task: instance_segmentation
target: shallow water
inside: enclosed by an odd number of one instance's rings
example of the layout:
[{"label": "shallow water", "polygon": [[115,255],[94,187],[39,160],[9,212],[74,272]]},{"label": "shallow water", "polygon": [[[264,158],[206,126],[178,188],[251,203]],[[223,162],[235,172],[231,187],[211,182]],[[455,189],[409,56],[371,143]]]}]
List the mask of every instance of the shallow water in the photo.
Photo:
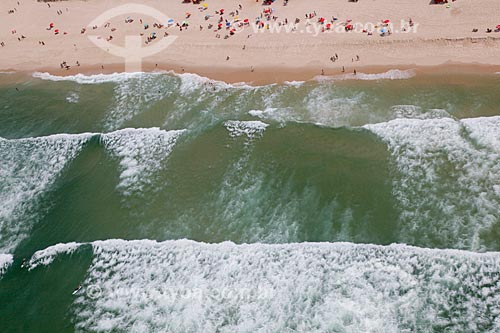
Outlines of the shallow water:
[{"label": "shallow water", "polygon": [[58,331],[105,332],[109,331],[228,332],[394,332],[419,331],[460,332],[465,331],[494,332],[499,331],[500,239],[500,100],[498,75],[453,75],[448,77],[400,75],[365,76],[363,80],[334,80],[253,87],[244,84],[230,85],[187,74],[151,73],[62,78],[41,74],[29,78],[16,74],[0,75],[0,312],[2,331]]}]

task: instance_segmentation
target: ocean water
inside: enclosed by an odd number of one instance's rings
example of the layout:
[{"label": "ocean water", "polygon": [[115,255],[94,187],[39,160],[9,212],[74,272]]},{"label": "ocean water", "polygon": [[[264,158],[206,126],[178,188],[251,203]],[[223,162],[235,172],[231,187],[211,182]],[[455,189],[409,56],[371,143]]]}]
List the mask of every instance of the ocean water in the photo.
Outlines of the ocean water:
[{"label": "ocean water", "polygon": [[145,73],[60,77],[38,72],[30,76],[12,73],[0,74],[0,332],[500,332],[500,100],[498,75],[427,75],[406,71],[391,71],[378,75],[345,76],[262,86],[216,82],[193,74]]}]

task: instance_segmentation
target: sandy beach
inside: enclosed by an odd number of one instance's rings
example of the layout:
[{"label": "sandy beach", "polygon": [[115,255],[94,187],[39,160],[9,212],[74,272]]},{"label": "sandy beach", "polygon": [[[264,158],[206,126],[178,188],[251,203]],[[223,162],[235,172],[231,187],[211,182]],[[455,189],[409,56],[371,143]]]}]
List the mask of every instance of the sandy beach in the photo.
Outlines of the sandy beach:
[{"label": "sandy beach", "polygon": [[[43,2],[32,0],[5,0],[0,3],[0,71],[43,72],[60,75],[120,72],[125,70],[124,60],[95,45],[89,40],[90,35],[114,45],[124,45],[125,36],[141,36],[144,49],[153,45],[167,36],[177,36],[175,42],[161,51],[142,60],[142,70],[172,70],[179,73],[190,72],[229,82],[247,81],[257,83],[299,80],[306,80],[319,75],[338,75],[357,72],[370,73],[384,72],[390,69],[414,69],[424,71],[464,70],[491,73],[498,72],[500,67],[500,32],[495,30],[499,23],[500,2],[496,0],[465,1],[459,0],[445,4],[430,4],[428,0],[411,1],[365,0],[350,2],[346,0],[290,1],[285,6],[283,1],[277,1],[266,7],[261,1],[243,0],[239,1],[221,0],[197,4],[184,4],[181,0],[171,1],[145,0],[140,3],[159,11],[172,20],[169,24],[140,13],[128,13],[109,18],[103,26],[88,26],[93,21],[108,10],[130,3],[125,0],[103,0]],[[345,31],[350,24],[354,31]]]}]

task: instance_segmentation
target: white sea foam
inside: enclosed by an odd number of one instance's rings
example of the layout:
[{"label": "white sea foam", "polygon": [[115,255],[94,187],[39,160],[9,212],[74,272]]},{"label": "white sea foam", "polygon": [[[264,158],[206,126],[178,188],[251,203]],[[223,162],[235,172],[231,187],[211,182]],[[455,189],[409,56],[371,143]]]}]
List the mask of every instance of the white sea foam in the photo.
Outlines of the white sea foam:
[{"label": "white sea foam", "polygon": [[358,72],[357,74],[346,74],[334,76],[316,76],[315,79],[320,82],[332,81],[347,80],[361,80],[365,81],[382,80],[397,80],[410,79],[416,75],[415,71],[411,70],[400,70],[394,69],[386,72],[373,74],[362,73]]},{"label": "white sea foam", "polygon": [[97,84],[114,83],[114,102],[110,107],[105,119],[105,129],[111,131],[117,129],[135,116],[147,109],[157,101],[169,95],[170,91],[166,86],[169,86],[164,81],[172,78],[165,75],[165,72],[145,72],[103,74],[89,75],[79,74],[67,76],[57,76],[46,73],[35,72],[32,76],[43,80],[58,81],[69,81],[88,85]]},{"label": "white sea foam", "polygon": [[114,155],[120,158],[120,163],[121,171],[119,188],[121,188],[125,194],[131,194],[135,192],[140,192],[145,186],[151,182],[151,175],[161,168],[162,163],[172,151],[179,137],[185,130],[181,130],[165,131],[158,128],[150,128],[146,129],[125,129],[102,135],[102,140],[106,148]]},{"label": "white sea foam", "polygon": [[409,79],[415,76],[415,72],[411,70],[390,70],[384,73],[372,74],[358,73],[356,76],[357,79],[362,80],[378,80],[385,79],[392,80]]},{"label": "white sea foam", "polygon": [[66,100],[68,103],[77,104],[79,101],[79,94],[76,92],[71,92],[67,95]]},{"label": "white sea foam", "polygon": [[[299,240],[299,227],[304,209],[311,209],[318,206],[317,192],[304,190],[298,193],[293,190],[290,182],[282,181],[279,177],[271,178],[267,177],[268,174],[279,174],[268,169],[267,173],[260,169],[258,165],[252,164],[253,145],[246,145],[242,155],[235,163],[230,163],[223,177],[224,181],[220,185],[213,203],[216,224],[207,227],[207,233],[218,239],[224,240],[228,238],[242,242],[282,243],[295,241]],[[275,188],[281,188],[280,196],[275,196]],[[322,206],[315,211],[320,215]]]},{"label": "white sea foam", "polygon": [[260,121],[243,121],[229,120],[224,123],[224,125],[229,132],[231,137],[238,137],[244,135],[246,135],[250,140],[256,137],[261,136],[264,130],[270,125]]},{"label": "white sea foam", "polygon": [[13,263],[13,256],[10,254],[8,254],[0,253],[0,278],[1,280],[2,276],[10,265]]},{"label": "white sea foam", "polygon": [[284,84],[287,85],[291,86],[298,87],[302,86],[305,82],[306,81],[284,81]]},{"label": "white sea foam", "polygon": [[[207,244],[184,240],[159,242],[147,240],[133,241],[108,240],[92,242],[93,259],[72,308],[76,330],[97,332],[110,331],[145,332],[284,332],[288,331],[311,332],[325,332],[332,331],[353,332],[470,331],[497,332],[500,328],[497,306],[500,301],[500,256],[499,252],[482,254],[455,250],[433,250],[400,245],[381,246],[344,243],[313,243],[270,245],[257,244],[237,245],[230,242]],[[34,254],[39,263],[50,263],[42,258],[61,251],[59,247]],[[68,251],[75,251],[72,244]]]},{"label": "white sea foam", "polygon": [[198,89],[210,87],[212,90],[219,91],[225,89],[251,89],[255,88],[243,82],[235,83],[231,84],[221,81],[211,79],[192,73],[184,73],[178,74],[170,72],[171,75],[174,75],[181,79],[181,83],[180,92],[183,94],[189,94]]},{"label": "white sea foam", "polygon": [[498,153],[500,153],[500,116],[496,116],[492,117],[485,117],[466,119],[462,120],[462,122],[472,138],[477,141],[481,145],[485,146]]},{"label": "white sea foam", "polygon": [[252,110],[248,111],[249,115],[260,118],[260,119],[276,121],[281,123],[292,122],[299,122],[303,121],[303,117],[301,117],[291,108],[267,108],[264,110]]},{"label": "white sea foam", "polygon": [[106,149],[120,159],[121,174],[119,188],[123,190],[124,194],[136,193],[151,181],[151,177],[161,166],[162,161],[170,154],[178,138],[184,131],[166,131],[155,128],[150,129],[126,129],[104,134],[94,133],[72,134],[60,134],[41,137],[8,140],[0,138],[0,192],[0,248],[1,252],[10,252],[26,237],[37,217],[36,211],[39,200],[51,187],[64,169],[77,155],[89,139],[94,136],[100,136]]},{"label": "white sea foam", "polygon": [[63,253],[67,254],[71,254],[79,248],[83,244],[74,242],[68,243],[60,243],[49,247],[43,250],[37,251],[31,258],[28,263],[29,271],[41,265],[47,265],[51,264],[58,255]]},{"label": "white sea foam", "polygon": [[[32,76],[43,80],[56,81],[67,81],[90,85],[95,84],[114,83],[114,103],[110,108],[105,120],[105,128],[108,130],[113,130],[119,127],[145,109],[156,101],[164,97],[166,93],[162,87],[162,83],[157,79],[163,77],[164,73],[160,72],[142,73],[144,72],[103,74],[89,75],[80,74],[65,76],[57,76],[46,73],[35,72]],[[75,99],[70,99],[69,102]]]},{"label": "white sea foam", "polygon": [[170,71],[156,71],[152,72],[131,72],[133,73],[124,72],[108,74],[98,74],[90,75],[80,74],[64,76],[59,76],[44,72],[36,72],[32,74],[33,77],[44,80],[55,81],[71,81],[82,84],[120,83],[132,79],[143,79],[146,77],[155,77],[168,75],[177,77],[181,79],[183,89],[180,90],[187,93],[202,86],[209,84],[221,88],[250,88],[252,87],[243,82],[239,83],[229,84],[224,82],[211,79],[192,73],[177,73]]},{"label": "white sea foam", "polygon": [[451,116],[446,110],[440,109],[431,109],[423,111],[421,107],[413,105],[396,105],[391,107],[391,110],[395,118],[404,118],[423,119],[446,118],[451,118]]},{"label": "white sea foam", "polygon": [[[398,119],[384,123],[363,126],[379,136],[387,143],[395,167],[393,191],[401,209],[400,234],[399,239],[412,243],[417,241],[430,244],[438,242],[444,246],[471,249],[489,248],[488,234],[499,224],[500,190],[500,155],[491,151],[498,148],[498,117],[478,120],[468,119],[457,121],[447,118],[422,120],[414,119]],[[491,149],[485,149],[474,144],[466,134],[468,128],[471,136]]]},{"label": "white sea foam", "polygon": [[2,252],[9,252],[24,238],[31,227],[34,211],[39,198],[49,189],[66,166],[79,152],[85,143],[93,134],[87,133],[76,135],[69,135],[61,134],[44,137],[12,140],[0,139],[0,158],[2,162],[0,170],[0,200],[1,204],[0,211],[0,248]]},{"label": "white sea foam", "polygon": [[372,112],[372,107],[362,102],[365,94],[361,92],[352,92],[347,95],[339,95],[333,92],[331,87],[327,85],[320,85],[312,90],[304,98],[303,103],[306,107],[307,113],[302,121],[334,127],[350,126],[357,117],[364,118]]},{"label": "white sea foam", "polygon": [[46,72],[35,72],[32,76],[39,79],[51,81],[70,81],[75,82],[79,84],[92,84],[113,83],[117,83],[125,81],[130,79],[134,79],[143,77],[147,75],[157,75],[160,74],[155,72],[149,73],[138,72],[130,73],[124,72],[118,73],[106,74],[102,74],[88,75],[80,74],[64,76],[58,76],[50,74]]}]

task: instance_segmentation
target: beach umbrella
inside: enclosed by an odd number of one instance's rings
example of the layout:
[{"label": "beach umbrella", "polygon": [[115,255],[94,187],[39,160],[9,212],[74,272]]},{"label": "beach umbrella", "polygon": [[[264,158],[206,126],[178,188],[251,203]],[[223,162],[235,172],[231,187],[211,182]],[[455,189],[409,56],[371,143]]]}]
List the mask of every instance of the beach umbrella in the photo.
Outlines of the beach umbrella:
[{"label": "beach umbrella", "polygon": [[203,3],[202,7],[203,5],[203,8],[208,8],[208,4],[207,3]]},{"label": "beach umbrella", "polygon": [[53,32],[56,34],[60,33],[59,32],[59,29],[57,29]]},{"label": "beach umbrella", "polygon": [[500,30],[500,24],[496,26],[496,29]]},{"label": "beach umbrella", "polygon": [[167,24],[169,25],[173,25],[174,23],[174,19],[170,18],[169,20],[168,18]]},{"label": "beach umbrella", "polygon": [[390,23],[390,20],[384,20],[383,23],[386,24]]}]

